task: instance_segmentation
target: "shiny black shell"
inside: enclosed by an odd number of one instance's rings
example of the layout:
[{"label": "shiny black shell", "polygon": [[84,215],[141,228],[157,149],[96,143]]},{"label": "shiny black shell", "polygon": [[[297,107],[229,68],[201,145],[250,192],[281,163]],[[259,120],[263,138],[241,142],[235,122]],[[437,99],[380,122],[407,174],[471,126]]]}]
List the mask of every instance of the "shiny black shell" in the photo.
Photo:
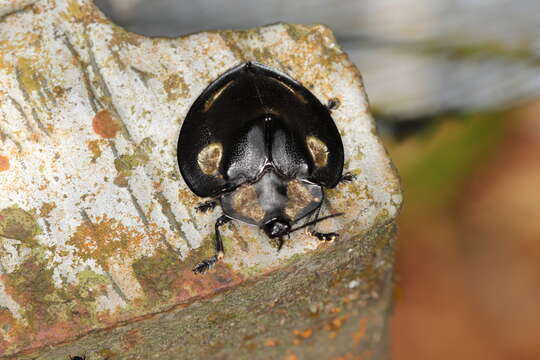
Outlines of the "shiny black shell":
[{"label": "shiny black shell", "polygon": [[341,177],[344,159],[343,144],[337,128],[327,108],[306,88],[289,76],[261,64],[248,61],[226,72],[208,86],[196,100],[186,116],[179,135],[177,154],[180,171],[189,188],[199,197],[214,197],[232,190],[245,183],[254,183],[261,177],[264,169],[271,168],[286,179],[299,179],[328,188],[336,186]]}]

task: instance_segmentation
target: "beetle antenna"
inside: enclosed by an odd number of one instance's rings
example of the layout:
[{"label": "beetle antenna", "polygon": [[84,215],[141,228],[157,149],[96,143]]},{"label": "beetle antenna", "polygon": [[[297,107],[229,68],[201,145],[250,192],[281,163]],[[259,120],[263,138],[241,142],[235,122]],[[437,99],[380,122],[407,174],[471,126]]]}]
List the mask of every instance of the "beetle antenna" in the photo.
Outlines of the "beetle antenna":
[{"label": "beetle antenna", "polygon": [[327,219],[335,217],[344,215],[344,213],[335,213],[337,214],[333,214],[323,217],[310,221],[296,228],[290,230],[288,233],[289,234],[298,230],[302,229],[306,227],[317,223]]}]

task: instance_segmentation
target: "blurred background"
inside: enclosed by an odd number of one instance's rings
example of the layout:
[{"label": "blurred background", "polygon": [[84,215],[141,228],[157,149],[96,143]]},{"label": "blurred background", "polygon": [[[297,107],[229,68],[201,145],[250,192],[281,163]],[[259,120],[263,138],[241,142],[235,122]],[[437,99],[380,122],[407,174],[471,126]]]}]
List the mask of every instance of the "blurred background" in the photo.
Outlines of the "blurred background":
[{"label": "blurred background", "polygon": [[401,175],[405,192],[405,204],[399,222],[396,301],[392,326],[394,360],[425,359],[480,359],[501,360],[540,359],[540,0],[297,0],[293,1],[275,0],[256,1],[234,0],[96,0],[97,5],[116,22],[129,30],[145,35],[176,36],[210,29],[247,28],[281,21],[295,23],[325,23],[333,29],[338,40],[362,73],[380,133]]}]

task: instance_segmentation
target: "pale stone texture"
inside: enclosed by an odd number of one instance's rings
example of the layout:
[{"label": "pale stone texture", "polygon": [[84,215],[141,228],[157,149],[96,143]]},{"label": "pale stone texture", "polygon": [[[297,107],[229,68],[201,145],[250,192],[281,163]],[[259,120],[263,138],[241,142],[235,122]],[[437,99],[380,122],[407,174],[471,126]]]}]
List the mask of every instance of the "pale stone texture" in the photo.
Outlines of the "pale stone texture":
[{"label": "pale stone texture", "polygon": [[[246,31],[206,32],[173,39],[141,37],[115,26],[87,0],[1,1],[0,12],[6,15],[0,24],[0,356],[58,359],[86,351],[89,359],[122,358],[147,358],[151,352],[164,358],[180,358],[169,352],[175,346],[197,358],[205,352],[197,340],[178,342],[168,333],[154,332],[153,326],[177,334],[179,327],[202,326],[196,311],[216,311],[211,304],[199,300],[227,291],[213,300],[225,304],[213,321],[205,314],[205,320],[223,325],[229,320],[223,313],[241,314],[232,301],[243,291],[246,304],[264,306],[252,292],[236,285],[251,284],[269,297],[297,284],[297,291],[320,291],[316,282],[309,288],[298,271],[330,271],[320,278],[337,276],[336,283],[346,289],[331,296],[345,304],[359,305],[348,312],[331,308],[326,300],[308,310],[318,315],[327,312],[347,318],[327,322],[330,339],[348,318],[368,319],[366,311],[374,314],[372,339],[365,351],[378,352],[390,299],[393,223],[401,204],[401,192],[395,172],[375,132],[359,73],[336,43],[330,30],[320,25],[309,26],[278,24]],[[186,186],[177,168],[176,143],[182,122],[192,102],[210,82],[226,70],[249,59],[280,69],[306,86],[324,103],[336,97],[341,105],[332,114],[343,138],[345,150],[345,170],[357,174],[357,180],[328,191],[326,213],[342,211],[346,214],[320,224],[321,230],[337,229],[341,237],[337,244],[322,244],[302,233],[295,233],[279,253],[257,228],[235,222],[223,228],[226,258],[203,277],[190,272],[194,264],[213,253],[213,225],[221,210],[202,215],[193,210],[200,201]],[[268,316],[266,329],[315,325],[274,318],[262,307],[260,316]],[[289,351],[283,340],[267,346],[282,355]],[[223,358],[237,350],[221,344]],[[151,347],[150,343],[169,344],[168,350]],[[255,330],[235,320],[231,326]],[[290,274],[298,280],[283,281],[283,274]],[[125,331],[136,339],[126,344]],[[266,357],[251,351],[247,358]],[[199,335],[217,336],[200,328]],[[301,305],[291,300],[289,311]],[[99,328],[103,331],[75,340]],[[312,336],[294,335],[302,342]],[[165,315],[179,321],[158,320]],[[69,346],[45,347],[65,342]]]}]

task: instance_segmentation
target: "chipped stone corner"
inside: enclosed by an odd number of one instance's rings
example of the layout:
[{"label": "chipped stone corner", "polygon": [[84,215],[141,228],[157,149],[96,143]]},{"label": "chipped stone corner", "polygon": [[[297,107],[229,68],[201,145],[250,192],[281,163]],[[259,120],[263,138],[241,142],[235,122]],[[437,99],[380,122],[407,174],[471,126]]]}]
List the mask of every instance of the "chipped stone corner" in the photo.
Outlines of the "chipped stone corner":
[{"label": "chipped stone corner", "polygon": [[[201,33],[172,39],[148,38],[127,32],[109,21],[89,0],[0,1],[0,147],[0,357],[58,359],[83,353],[90,359],[123,358],[148,358],[152,351],[172,360],[180,352],[187,358],[230,356],[253,358],[311,356],[308,348],[314,343],[327,346],[329,353],[344,356],[357,350],[376,360],[382,348],[389,305],[393,256],[394,222],[402,202],[398,178],[376,134],[359,73],[324,25],[277,24],[243,31],[226,30]],[[345,170],[356,175],[357,181],[327,191],[328,210],[347,213],[319,225],[340,231],[340,241],[324,245],[304,234],[293,235],[279,253],[259,230],[236,222],[223,228],[227,257],[203,277],[190,271],[197,262],[213,253],[213,225],[220,211],[197,215],[193,208],[202,201],[188,190],[177,168],[176,147],[181,124],[192,102],[213,79],[232,67],[249,60],[261,62],[291,75],[314,93],[321,102],[335,101],[339,105],[332,114],[345,143]],[[237,347],[219,338],[223,332],[231,333]],[[157,339],[169,344],[168,350],[158,350]],[[201,348],[200,342],[209,342],[208,348]],[[253,313],[260,317],[260,323],[254,322]],[[320,144],[312,145],[315,156]],[[183,343],[173,334],[182,334]]]}]

